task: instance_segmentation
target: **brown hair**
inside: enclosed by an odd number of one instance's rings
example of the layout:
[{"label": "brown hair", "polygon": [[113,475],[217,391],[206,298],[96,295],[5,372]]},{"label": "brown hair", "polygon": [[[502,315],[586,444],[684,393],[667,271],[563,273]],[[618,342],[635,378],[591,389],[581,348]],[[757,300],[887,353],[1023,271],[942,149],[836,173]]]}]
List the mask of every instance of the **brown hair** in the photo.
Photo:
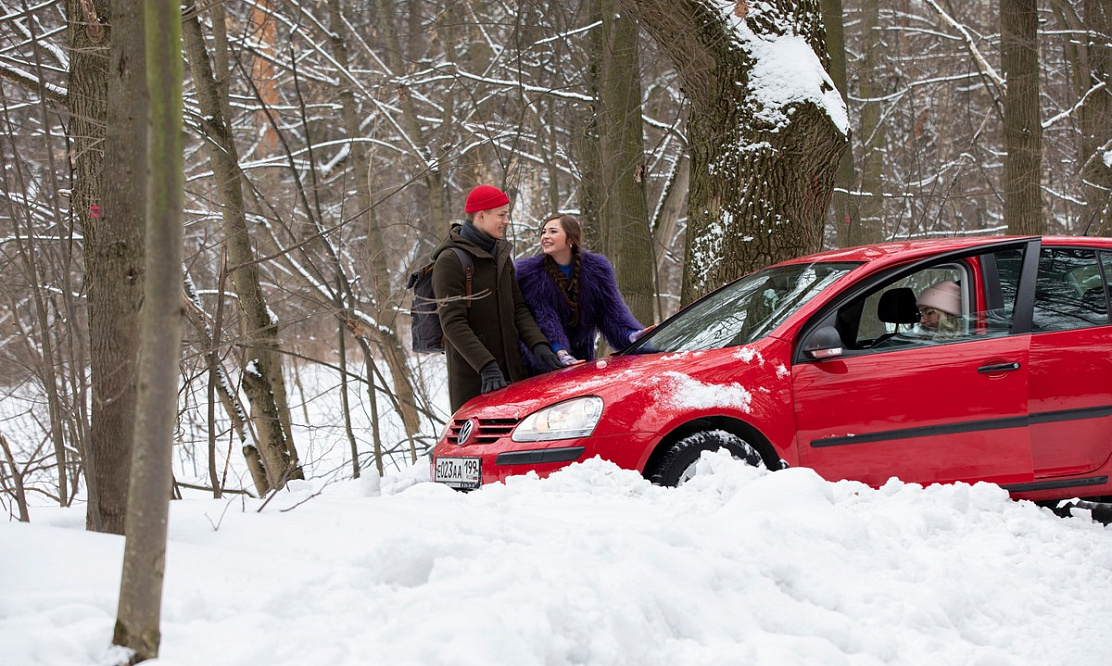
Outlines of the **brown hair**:
[{"label": "brown hair", "polygon": [[541,230],[549,221],[557,220],[565,232],[569,241],[574,248],[579,248],[582,244],[582,238],[583,234],[582,225],[574,215],[557,213],[546,218],[541,225]]},{"label": "brown hair", "polygon": [[558,220],[572,246],[572,275],[570,280],[566,277],[553,258],[549,255],[543,255],[544,268],[548,274],[556,283],[569,310],[568,325],[574,327],[578,325],[578,311],[579,281],[581,265],[580,251],[579,247],[582,239],[582,226],[576,217],[568,214],[555,214],[542,221],[541,230],[549,221]]}]

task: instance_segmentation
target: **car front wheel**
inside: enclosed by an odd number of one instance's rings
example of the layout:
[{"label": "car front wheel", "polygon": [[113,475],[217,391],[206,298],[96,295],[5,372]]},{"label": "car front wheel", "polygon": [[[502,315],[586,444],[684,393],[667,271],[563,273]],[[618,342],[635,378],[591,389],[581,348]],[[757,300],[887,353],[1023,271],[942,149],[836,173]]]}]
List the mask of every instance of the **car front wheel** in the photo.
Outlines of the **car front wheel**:
[{"label": "car front wheel", "polygon": [[660,460],[655,470],[649,477],[652,483],[665,486],[679,486],[694,476],[696,463],[704,451],[716,451],[720,449],[726,449],[736,458],[756,467],[764,468],[765,464],[759,453],[747,442],[735,434],[722,430],[697,431],[676,441]]}]

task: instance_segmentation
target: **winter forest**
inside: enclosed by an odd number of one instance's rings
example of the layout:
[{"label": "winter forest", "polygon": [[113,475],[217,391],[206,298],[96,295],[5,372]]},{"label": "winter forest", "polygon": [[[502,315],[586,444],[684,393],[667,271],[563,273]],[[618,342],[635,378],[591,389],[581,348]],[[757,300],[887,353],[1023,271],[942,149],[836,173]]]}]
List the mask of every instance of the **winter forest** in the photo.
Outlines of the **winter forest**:
[{"label": "winter forest", "polygon": [[[462,0],[231,0],[212,2],[146,0],[0,0],[0,510],[8,520],[34,521],[36,506],[84,507],[89,531],[123,534],[133,451],[153,417],[137,416],[144,363],[164,360],[177,370],[171,401],[173,492],[266,496],[298,478],[386,476],[418,463],[448,419],[442,357],[409,352],[407,276],[461,217],[467,191],[485,182],[507,191],[513,202],[510,235],[519,257],[537,252],[537,225],[552,212],[573,212],[585,223],[587,248],[611,257],[625,301],[642,322],[658,322],[705,292],[768,263],[819,250],[889,240],[974,234],[1112,234],[1112,0],[774,0],[736,3],[723,0]],[[142,329],[141,317],[153,283],[168,295],[171,315],[162,328]],[[144,222],[159,211],[179,221],[183,243],[153,237]],[[148,186],[148,175],[164,168],[182,179],[179,197]],[[159,352],[140,359],[141,343]]]},{"label": "winter forest", "polygon": [[585,224],[587,246],[613,259],[623,295],[641,321],[659,321],[707,290],[768,263],[821,249],[887,240],[970,234],[1112,234],[1112,1],[782,0],[737,3],[720,0],[431,1],[423,0],[253,0],[181,4],[180,49],[145,50],[143,4],[124,0],[0,0],[0,509],[11,519],[34,521],[34,505],[86,505],[88,529],[122,534],[137,396],[139,325],[144,283],[147,154],[165,137],[147,126],[159,96],[145,76],[157,64],[184,77],[180,141],[184,184],[180,262],[181,342],[167,330],[163,349],[180,373],[174,441],[175,488],[261,496],[305,475],[387,474],[416,462],[446,423],[442,358],[409,353],[406,276],[458,220],[469,188],[490,182],[513,198],[511,235],[520,257],[536,252],[536,226],[552,211],[575,212]]}]

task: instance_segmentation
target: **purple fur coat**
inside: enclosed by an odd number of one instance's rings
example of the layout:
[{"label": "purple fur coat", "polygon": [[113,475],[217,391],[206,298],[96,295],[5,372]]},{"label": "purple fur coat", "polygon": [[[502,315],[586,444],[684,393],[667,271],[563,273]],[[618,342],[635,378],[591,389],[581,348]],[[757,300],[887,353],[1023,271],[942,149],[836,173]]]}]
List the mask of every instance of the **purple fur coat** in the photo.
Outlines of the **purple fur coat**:
[{"label": "purple fur coat", "polygon": [[[643,329],[620,296],[613,267],[604,256],[581,250],[579,254],[581,263],[579,283],[579,310],[577,327],[568,327],[570,310],[556,282],[545,270],[543,254],[520,260],[515,265],[517,277],[523,296],[541,330],[552,344],[554,350],[564,348],[577,359],[590,360],[594,358],[596,336],[600,332],[613,349],[622,349],[629,344],[629,333]],[[524,359],[530,372],[536,375],[540,369],[529,351],[523,348]]]}]

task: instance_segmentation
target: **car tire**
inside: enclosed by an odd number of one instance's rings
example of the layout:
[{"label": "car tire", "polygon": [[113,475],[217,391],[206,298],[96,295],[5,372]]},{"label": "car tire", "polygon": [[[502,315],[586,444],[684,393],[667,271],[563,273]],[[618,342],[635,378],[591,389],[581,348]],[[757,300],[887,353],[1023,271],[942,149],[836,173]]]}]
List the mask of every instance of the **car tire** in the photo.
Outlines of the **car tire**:
[{"label": "car tire", "polygon": [[728,450],[736,458],[758,468],[765,468],[766,466],[761,456],[754,447],[737,435],[723,430],[698,431],[680,439],[673,444],[662,457],[649,479],[654,484],[673,487],[681,485],[693,476],[695,465],[704,451]]}]

